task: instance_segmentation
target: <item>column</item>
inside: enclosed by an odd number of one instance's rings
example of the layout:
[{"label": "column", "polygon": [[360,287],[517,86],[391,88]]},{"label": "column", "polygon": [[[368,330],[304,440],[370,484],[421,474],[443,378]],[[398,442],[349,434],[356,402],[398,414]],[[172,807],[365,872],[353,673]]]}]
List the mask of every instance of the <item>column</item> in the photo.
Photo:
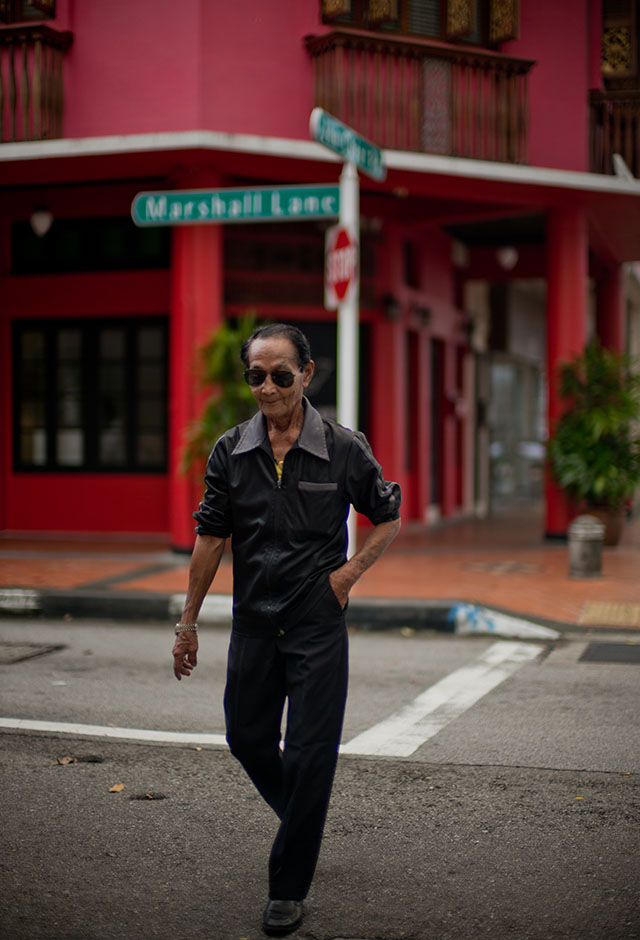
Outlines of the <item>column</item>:
[{"label": "column", "polygon": [[382,466],[385,478],[397,482],[405,491],[407,478],[406,469],[406,385],[407,363],[404,325],[398,321],[379,320],[371,325],[370,411],[371,443],[375,456]]},{"label": "column", "polygon": [[[182,472],[181,464],[186,434],[191,423],[199,414],[206,395],[201,386],[198,351],[223,319],[223,233],[221,225],[198,225],[194,226],[175,226],[172,232],[172,262],[171,277],[169,438],[170,444],[170,535],[173,549],[191,551],[195,537],[192,515],[202,497],[203,487],[201,468],[187,475]],[[178,188],[216,188],[220,181],[212,172],[200,170],[195,176],[192,172]]]},{"label": "column", "polygon": [[430,459],[434,458],[430,453],[431,429],[431,380],[430,337],[424,328],[417,336],[417,360],[416,391],[417,413],[412,423],[415,430],[415,503],[417,510],[416,518],[423,523],[427,521],[431,495]]},{"label": "column", "polygon": [[[563,409],[558,392],[558,364],[583,350],[586,340],[587,318],[587,262],[588,246],[587,225],[584,211],[578,208],[563,208],[550,210],[547,221],[547,356],[548,424],[550,434]],[[545,496],[545,533],[548,537],[565,536],[572,512],[564,494],[555,484],[547,472]]]},{"label": "column", "polygon": [[444,385],[443,416],[443,445],[442,464],[443,468],[442,485],[442,513],[444,517],[451,517],[455,512],[458,504],[459,484],[460,479],[458,422],[456,412],[456,406],[460,392],[458,380],[458,367],[457,344],[447,338],[444,342]]},{"label": "column", "polygon": [[596,331],[602,345],[618,353],[624,353],[626,345],[625,299],[624,294],[623,269],[622,264],[607,266],[602,276],[596,284]]}]

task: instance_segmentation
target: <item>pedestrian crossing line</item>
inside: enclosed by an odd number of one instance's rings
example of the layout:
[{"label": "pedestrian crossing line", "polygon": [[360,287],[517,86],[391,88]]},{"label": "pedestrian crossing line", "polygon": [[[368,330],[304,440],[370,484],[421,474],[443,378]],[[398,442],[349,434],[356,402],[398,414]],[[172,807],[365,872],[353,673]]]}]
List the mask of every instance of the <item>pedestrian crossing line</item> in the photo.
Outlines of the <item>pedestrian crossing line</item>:
[{"label": "pedestrian crossing line", "polygon": [[226,745],[225,734],[206,734],[186,732],[159,731],[121,727],[22,719],[0,717],[0,727],[12,730],[38,731],[43,732],[68,734],[82,736],[99,737],[159,743],[168,743],[189,744],[194,746],[209,745]]},{"label": "pedestrian crossing line", "polygon": [[[541,648],[537,645],[500,641],[492,645],[475,664],[457,670],[426,690],[410,704],[340,747],[340,753],[354,755],[408,757],[423,744],[522,666],[540,656]],[[156,743],[173,743],[194,746],[226,746],[225,735],[141,729],[123,727],[0,717],[0,729],[49,733]]]},{"label": "pedestrian crossing line", "polygon": [[473,664],[456,670],[423,692],[408,705],[341,746],[340,751],[344,754],[375,756],[408,757],[422,745],[528,662],[537,658],[541,652],[540,646],[511,642],[496,642]]}]

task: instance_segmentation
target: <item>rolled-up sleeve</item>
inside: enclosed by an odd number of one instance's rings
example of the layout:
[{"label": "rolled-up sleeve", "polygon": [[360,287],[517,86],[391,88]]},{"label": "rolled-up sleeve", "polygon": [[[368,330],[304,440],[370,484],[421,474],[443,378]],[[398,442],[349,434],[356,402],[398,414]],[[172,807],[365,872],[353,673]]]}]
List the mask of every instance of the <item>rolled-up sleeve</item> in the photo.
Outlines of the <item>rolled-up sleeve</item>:
[{"label": "rolled-up sleeve", "polygon": [[232,533],[232,514],[229,496],[228,473],[228,451],[223,437],[216,444],[208,460],[205,475],[205,492],[204,497],[193,516],[197,523],[195,531],[200,535],[209,535],[227,539]]},{"label": "rolled-up sleeve", "polygon": [[376,460],[365,436],[359,432],[353,435],[346,468],[345,491],[349,500],[357,511],[367,517],[373,525],[395,520],[400,517],[401,491],[397,483],[385,480],[380,465]]}]

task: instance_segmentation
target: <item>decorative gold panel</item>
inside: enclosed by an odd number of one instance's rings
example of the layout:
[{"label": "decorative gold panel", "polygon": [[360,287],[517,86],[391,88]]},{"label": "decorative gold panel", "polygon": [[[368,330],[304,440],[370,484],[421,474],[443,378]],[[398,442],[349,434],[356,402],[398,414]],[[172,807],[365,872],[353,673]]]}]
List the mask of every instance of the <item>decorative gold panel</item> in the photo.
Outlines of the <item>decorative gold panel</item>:
[{"label": "decorative gold panel", "polygon": [[380,23],[397,20],[398,16],[398,0],[369,0],[368,9],[368,18],[371,23]]},{"label": "decorative gold panel", "polygon": [[322,0],[322,11],[323,17],[331,18],[350,13],[351,11],[351,0]]},{"label": "decorative gold panel", "polygon": [[607,76],[622,76],[630,74],[633,69],[633,58],[631,34],[631,29],[627,25],[604,29],[602,39],[602,73]]},{"label": "decorative gold panel", "polygon": [[45,15],[52,18],[55,16],[55,0],[30,0],[30,5],[34,8],[40,11]]},{"label": "decorative gold panel", "polygon": [[493,0],[490,4],[490,13],[489,36],[491,42],[498,43],[519,38],[519,0]]},{"label": "decorative gold panel", "polygon": [[475,31],[476,26],[475,5],[474,0],[448,0],[447,5],[447,38],[453,39],[463,36]]}]

